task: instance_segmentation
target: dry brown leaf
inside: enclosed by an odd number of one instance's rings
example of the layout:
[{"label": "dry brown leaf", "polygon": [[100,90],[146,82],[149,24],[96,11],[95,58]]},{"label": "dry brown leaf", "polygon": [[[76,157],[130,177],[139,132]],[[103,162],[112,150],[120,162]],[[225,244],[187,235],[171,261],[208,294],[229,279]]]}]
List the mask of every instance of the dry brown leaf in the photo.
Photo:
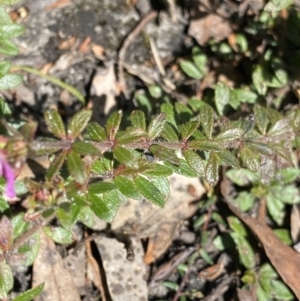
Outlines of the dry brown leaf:
[{"label": "dry brown leaf", "polygon": [[141,237],[150,237],[149,246],[145,260],[149,263],[161,256],[171,243],[177,226],[184,220],[188,218],[194,214],[197,208],[192,202],[200,198],[205,193],[205,189],[197,178],[189,178],[176,174],[169,177],[170,187],[170,195],[164,208],[162,209],[146,200],[141,201],[129,200],[127,204],[119,209],[115,218],[112,224],[112,230],[119,232],[124,232],[130,235]]},{"label": "dry brown leaf", "polygon": [[245,223],[258,238],[263,246],[267,256],[274,267],[283,280],[291,289],[300,301],[300,288],[299,284],[300,268],[300,255],[297,253],[290,247],[284,244],[273,232],[271,228],[267,226],[264,222],[259,221],[243,213],[237,208],[232,204],[231,199],[230,193],[232,188],[230,181],[226,178],[224,178],[221,184],[221,191],[225,201],[232,212],[241,220]]},{"label": "dry brown leaf", "polygon": [[143,261],[143,249],[140,239],[132,239],[133,248],[135,252],[135,257],[133,261],[129,261],[126,259],[127,255],[124,245],[115,239],[103,237],[98,237],[94,240],[100,253],[106,277],[106,280],[110,295],[113,301],[131,301],[135,300],[144,301],[148,300],[148,296],[146,266]]},{"label": "dry brown leaf", "polygon": [[214,39],[214,41],[218,42],[228,37],[232,31],[232,28],[227,20],[216,14],[210,14],[200,19],[196,19],[191,21],[189,26],[188,33],[191,37],[195,38],[199,45],[203,46],[208,43],[209,39]]},{"label": "dry brown leaf", "polygon": [[51,10],[52,9],[64,7],[71,4],[72,0],[57,0],[57,1],[51,4],[44,8],[47,10]]},{"label": "dry brown leaf", "polygon": [[45,283],[45,285],[42,294],[35,298],[35,301],[52,301],[56,300],[73,301],[80,301],[81,299],[73,280],[68,270],[65,268],[63,260],[60,255],[56,250],[54,242],[41,231],[41,242],[39,252],[33,266],[33,287],[43,282]]},{"label": "dry brown leaf", "polygon": [[91,93],[92,99],[91,99],[93,107],[93,113],[92,120],[97,122],[103,124],[107,115],[118,105],[115,98],[116,94],[115,88],[116,84],[116,79],[115,74],[114,67],[113,63],[108,63],[106,68],[98,68],[97,71],[92,80],[91,89]]},{"label": "dry brown leaf", "polygon": [[92,43],[91,45],[91,49],[93,53],[97,59],[104,60],[105,57],[104,56],[105,50],[103,46],[96,44]]},{"label": "dry brown leaf", "polygon": [[87,36],[84,40],[79,47],[79,52],[84,53],[84,54],[88,52],[90,47],[91,41],[91,37],[89,36]]},{"label": "dry brown leaf", "polygon": [[299,241],[300,229],[300,209],[299,204],[294,204],[292,208],[291,217],[291,222],[290,220],[291,226],[291,236],[294,243],[296,243]]}]

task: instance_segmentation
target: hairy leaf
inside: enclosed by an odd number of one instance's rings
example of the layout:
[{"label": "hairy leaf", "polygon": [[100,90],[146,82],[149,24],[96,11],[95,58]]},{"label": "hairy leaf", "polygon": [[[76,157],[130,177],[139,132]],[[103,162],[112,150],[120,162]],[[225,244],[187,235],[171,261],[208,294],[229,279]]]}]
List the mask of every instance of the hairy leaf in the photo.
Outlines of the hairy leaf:
[{"label": "hairy leaf", "polygon": [[197,172],[198,176],[204,176],[205,169],[205,165],[203,160],[202,159],[198,154],[191,150],[186,149],[186,150],[183,151],[183,155],[185,158],[188,164]]},{"label": "hairy leaf", "polygon": [[68,125],[68,129],[67,132],[68,139],[73,140],[78,137],[85,128],[90,120],[90,119],[92,115],[92,111],[90,110],[84,109],[74,115],[70,121]]},{"label": "hairy leaf", "polygon": [[207,137],[210,138],[212,137],[212,133],[214,122],[214,113],[213,109],[209,106],[207,105],[203,105],[200,110],[200,114],[201,124],[204,132]]},{"label": "hairy leaf", "polygon": [[136,200],[140,200],[142,199],[142,195],[141,194],[137,189],[133,181],[132,181],[125,177],[121,176],[116,176],[113,181],[116,186],[121,193],[128,197]]},{"label": "hairy leaf", "polygon": [[179,126],[179,131],[181,135],[183,141],[185,141],[191,136],[192,136],[195,131],[196,131],[200,124],[200,121],[190,121],[188,122],[183,124]]},{"label": "hairy leaf", "polygon": [[109,138],[109,140],[113,140],[118,132],[122,117],[123,114],[122,111],[114,111],[108,118],[106,124],[106,133]]},{"label": "hairy leaf", "polygon": [[148,131],[147,129],[149,139],[152,140],[159,136],[163,129],[166,122],[165,115],[163,112],[152,119],[148,127]]},{"label": "hairy leaf", "polygon": [[103,141],[107,140],[107,137],[104,128],[97,123],[96,122],[92,122],[87,125],[86,132],[89,138],[95,141]]},{"label": "hairy leaf", "polygon": [[219,179],[219,162],[218,157],[216,153],[211,152],[205,169],[205,178],[209,184],[210,185],[216,185]]},{"label": "hairy leaf", "polygon": [[135,110],[131,113],[130,118],[131,122],[133,126],[138,128],[144,131],[146,131],[146,121],[144,112],[139,110]]},{"label": "hairy leaf", "polygon": [[68,169],[70,173],[78,183],[83,184],[85,183],[86,179],[86,177],[83,163],[80,157],[77,153],[72,150],[67,154],[67,163]]},{"label": "hairy leaf", "polygon": [[152,145],[151,145],[149,149],[152,154],[156,157],[165,161],[167,161],[173,164],[179,165],[180,163],[179,159],[175,153],[174,154],[174,150],[169,149],[165,147],[158,145],[154,144]]}]

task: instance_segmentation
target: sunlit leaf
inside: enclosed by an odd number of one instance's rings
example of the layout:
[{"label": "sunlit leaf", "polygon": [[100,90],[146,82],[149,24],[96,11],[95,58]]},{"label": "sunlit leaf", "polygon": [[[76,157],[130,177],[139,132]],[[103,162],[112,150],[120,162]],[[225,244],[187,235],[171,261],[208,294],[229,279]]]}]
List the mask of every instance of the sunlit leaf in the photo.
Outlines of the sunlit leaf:
[{"label": "sunlit leaf", "polygon": [[290,301],[295,300],[294,297],[293,293],[290,290],[282,281],[276,280],[275,279],[270,282],[272,282],[273,290],[273,295],[276,296],[276,299],[281,301]]},{"label": "sunlit leaf", "polygon": [[228,86],[223,83],[218,83],[215,88],[215,100],[216,108],[219,114],[220,115],[222,116],[223,115],[225,106],[229,103],[230,95],[230,90]]},{"label": "sunlit leaf", "polygon": [[286,229],[274,229],[273,231],[276,236],[285,244],[287,245],[291,245],[292,243],[291,234],[290,236],[290,231]]},{"label": "sunlit leaf", "polygon": [[258,105],[255,105],[254,108],[255,119],[256,125],[261,133],[261,134],[265,135],[267,131],[267,127],[269,123],[268,112],[265,108]]},{"label": "sunlit leaf", "polygon": [[8,294],[13,287],[13,275],[10,267],[5,260],[4,260],[0,262],[0,271],[1,269],[0,278],[0,299],[4,300],[8,300]]},{"label": "sunlit leaf", "polygon": [[9,70],[11,66],[11,62],[9,61],[4,61],[0,62],[0,78],[4,76],[7,72],[8,73]]},{"label": "sunlit leaf", "polygon": [[44,283],[42,284],[41,284],[20,294],[11,301],[30,301],[34,299],[36,297],[42,292],[44,287]]},{"label": "sunlit leaf", "polygon": [[200,121],[189,121],[179,126],[179,131],[181,135],[183,141],[185,141],[191,136],[192,136],[195,131],[196,131],[200,124]]},{"label": "sunlit leaf", "polygon": [[116,176],[113,181],[116,186],[121,193],[128,197],[136,200],[140,200],[142,199],[142,195],[141,194],[137,189],[133,181],[132,181],[125,177],[121,176]]},{"label": "sunlit leaf", "polygon": [[217,155],[222,161],[224,163],[230,166],[235,168],[239,168],[240,166],[238,159],[229,151],[225,150],[224,151],[218,152]]},{"label": "sunlit leaf", "polygon": [[100,152],[95,146],[88,142],[79,141],[75,141],[72,145],[72,150],[73,150],[77,153],[81,155],[87,155],[96,156],[100,156],[101,153]]},{"label": "sunlit leaf", "polygon": [[227,219],[228,222],[230,227],[234,232],[240,236],[246,237],[247,235],[247,231],[244,225],[237,217],[229,216]]},{"label": "sunlit leaf", "polygon": [[119,131],[116,136],[116,139],[119,144],[124,144],[132,142],[137,142],[140,138],[144,137],[145,139],[147,136],[147,135],[145,131],[139,128],[132,127],[130,127],[125,130],[126,131]]},{"label": "sunlit leaf", "polygon": [[130,118],[131,122],[133,126],[138,128],[144,131],[146,131],[146,121],[144,112],[139,110],[135,110],[131,113]]},{"label": "sunlit leaf", "polygon": [[253,83],[257,91],[260,95],[266,95],[267,91],[267,83],[264,75],[265,71],[261,65],[257,65],[254,69],[252,76]]},{"label": "sunlit leaf", "polygon": [[205,171],[205,165],[203,160],[198,154],[191,150],[186,149],[186,150],[183,151],[183,155],[185,158],[188,164],[197,172],[198,176],[203,176]]},{"label": "sunlit leaf", "polygon": [[266,202],[268,210],[268,211],[272,218],[278,225],[282,225],[285,213],[284,210],[284,203],[279,200],[274,194],[270,193],[266,196]]},{"label": "sunlit leaf", "polygon": [[242,161],[245,166],[246,167],[252,171],[256,171],[259,169],[260,165],[260,156],[247,147],[243,147],[239,152],[240,156]]},{"label": "sunlit leaf", "polygon": [[88,186],[88,192],[91,194],[100,194],[116,189],[116,187],[113,183],[109,182],[94,182]]},{"label": "sunlit leaf", "polygon": [[77,153],[72,150],[68,152],[67,157],[67,163],[68,169],[70,173],[78,183],[83,184],[85,183],[86,179],[86,175],[84,170],[84,166],[82,161],[80,157]]},{"label": "sunlit leaf", "polygon": [[12,23],[10,24],[0,25],[0,39],[10,39],[18,36],[23,33],[25,28],[22,25],[14,23]]},{"label": "sunlit leaf", "polygon": [[[166,166],[161,164],[151,163],[149,167],[144,171],[142,173],[143,175],[151,177],[159,177],[168,176],[172,174],[173,173],[172,169]],[[178,165],[180,163],[179,159],[178,161]]]},{"label": "sunlit leaf", "polygon": [[147,129],[149,139],[152,140],[159,136],[164,127],[164,126],[166,122],[165,115],[163,112],[152,119],[148,127],[148,131]]},{"label": "sunlit leaf", "polygon": [[218,182],[219,178],[219,162],[218,157],[216,153],[211,152],[205,169],[205,178],[209,184],[209,185],[214,185]]},{"label": "sunlit leaf", "polygon": [[300,169],[296,168],[295,168],[289,167],[291,168],[287,168],[279,170],[278,171],[276,176],[277,176],[280,182],[286,184],[291,183],[297,179],[300,175]]},{"label": "sunlit leaf", "polygon": [[278,12],[291,5],[294,4],[294,0],[270,0],[266,5],[264,8],[265,11],[276,12]]},{"label": "sunlit leaf", "polygon": [[201,79],[202,79],[204,75],[195,65],[195,64],[189,61],[185,60],[180,60],[179,63],[180,68],[182,69],[184,73],[186,73],[189,77],[200,80]]},{"label": "sunlit leaf", "polygon": [[134,160],[134,158],[135,158],[133,154],[130,150],[120,146],[116,146],[115,148],[114,146],[113,153],[114,157],[121,163],[127,163],[127,164]]},{"label": "sunlit leaf", "polygon": [[43,229],[44,233],[57,243],[62,244],[68,244],[72,243],[73,239],[72,238],[72,232],[67,230],[66,229],[61,227],[57,227],[45,226]]},{"label": "sunlit leaf", "polygon": [[65,161],[65,160],[67,153],[66,151],[63,151],[61,152],[55,156],[54,160],[51,163],[49,167],[46,172],[46,177],[50,182],[53,178],[59,171]]},{"label": "sunlit leaf", "polygon": [[0,39],[0,54],[13,56],[18,54],[19,53],[19,49],[18,48],[14,43],[7,39]]},{"label": "sunlit leaf", "polygon": [[81,134],[81,133],[85,128],[90,120],[90,119],[92,115],[92,111],[87,109],[84,109],[80,111],[73,116],[68,125],[68,129],[67,132],[68,139],[73,140],[78,136]]},{"label": "sunlit leaf", "polygon": [[184,176],[194,178],[198,176],[197,173],[185,160],[181,159],[180,160],[180,164],[179,166],[171,164],[167,162],[164,163],[173,170],[173,172]]},{"label": "sunlit leaf", "polygon": [[219,151],[224,149],[218,141],[206,139],[196,139],[198,140],[193,140],[188,143],[189,148],[194,149],[196,149],[202,151]]},{"label": "sunlit leaf", "polygon": [[238,128],[233,128],[226,130],[223,132],[222,132],[216,136],[215,140],[222,142],[225,142],[234,140],[238,139],[242,136],[244,131],[242,129]]},{"label": "sunlit leaf", "polygon": [[164,128],[160,134],[161,137],[165,139],[165,140],[170,142],[174,141],[178,141],[179,139],[178,135],[175,131],[171,124],[167,123],[166,122]]},{"label": "sunlit leaf", "polygon": [[157,187],[164,197],[165,201],[166,201],[170,193],[170,187],[169,182],[167,177],[155,177],[151,178],[151,183],[152,183]]},{"label": "sunlit leaf", "polygon": [[238,195],[233,201],[233,202],[241,211],[245,212],[252,208],[255,202],[255,196],[245,191],[243,191],[238,194]]},{"label": "sunlit leaf", "polygon": [[166,113],[165,114],[166,121],[176,128],[177,128],[177,123],[175,117],[175,115],[174,106],[166,103],[161,105],[160,109],[162,113]]},{"label": "sunlit leaf", "polygon": [[246,169],[241,168],[237,170],[235,169],[231,169],[226,172],[226,176],[234,183],[240,186],[248,186],[246,185],[257,183],[259,180],[260,179],[258,174]]},{"label": "sunlit leaf", "polygon": [[0,90],[6,90],[14,88],[19,85],[22,81],[23,80],[21,76],[16,74],[6,74],[0,78]]},{"label": "sunlit leaf", "polygon": [[209,106],[207,105],[203,105],[200,110],[200,114],[201,124],[204,132],[207,137],[210,138],[212,137],[212,133],[214,122],[214,113],[213,109]]},{"label": "sunlit leaf", "polygon": [[165,203],[165,199],[163,195],[155,185],[145,178],[141,176],[137,176],[134,180],[134,182],[137,188],[144,197],[151,202],[159,206],[160,207],[164,207]]},{"label": "sunlit leaf", "polygon": [[95,141],[103,141],[107,140],[107,137],[104,128],[97,123],[96,122],[92,122],[88,124],[86,128],[86,132],[89,138]]},{"label": "sunlit leaf", "polygon": [[109,140],[113,140],[118,132],[122,117],[122,111],[114,111],[108,118],[106,124],[106,133],[109,139]]}]

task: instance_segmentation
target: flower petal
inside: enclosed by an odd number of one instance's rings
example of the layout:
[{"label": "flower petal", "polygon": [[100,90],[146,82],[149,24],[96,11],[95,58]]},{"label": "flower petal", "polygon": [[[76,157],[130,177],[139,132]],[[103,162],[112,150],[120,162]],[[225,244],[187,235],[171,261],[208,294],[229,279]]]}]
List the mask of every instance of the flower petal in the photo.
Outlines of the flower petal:
[{"label": "flower petal", "polygon": [[3,177],[6,179],[6,190],[5,192],[7,197],[11,198],[15,198],[16,196],[15,188],[14,186],[15,178],[14,171],[12,168],[4,158],[1,158],[0,161],[2,172]]}]

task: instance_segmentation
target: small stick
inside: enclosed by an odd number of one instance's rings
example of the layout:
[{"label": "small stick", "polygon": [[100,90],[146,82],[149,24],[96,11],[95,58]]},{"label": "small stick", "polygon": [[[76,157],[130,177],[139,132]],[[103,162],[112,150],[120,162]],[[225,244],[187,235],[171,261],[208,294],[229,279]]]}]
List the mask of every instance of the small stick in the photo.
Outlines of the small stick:
[{"label": "small stick", "polygon": [[157,11],[152,11],[140,20],[140,21],[136,26],[128,35],[125,39],[119,51],[118,56],[118,79],[124,94],[127,99],[129,98],[128,95],[124,73],[124,63],[127,49],[136,37],[142,30],[146,24],[152,20],[157,17],[158,13]]}]

